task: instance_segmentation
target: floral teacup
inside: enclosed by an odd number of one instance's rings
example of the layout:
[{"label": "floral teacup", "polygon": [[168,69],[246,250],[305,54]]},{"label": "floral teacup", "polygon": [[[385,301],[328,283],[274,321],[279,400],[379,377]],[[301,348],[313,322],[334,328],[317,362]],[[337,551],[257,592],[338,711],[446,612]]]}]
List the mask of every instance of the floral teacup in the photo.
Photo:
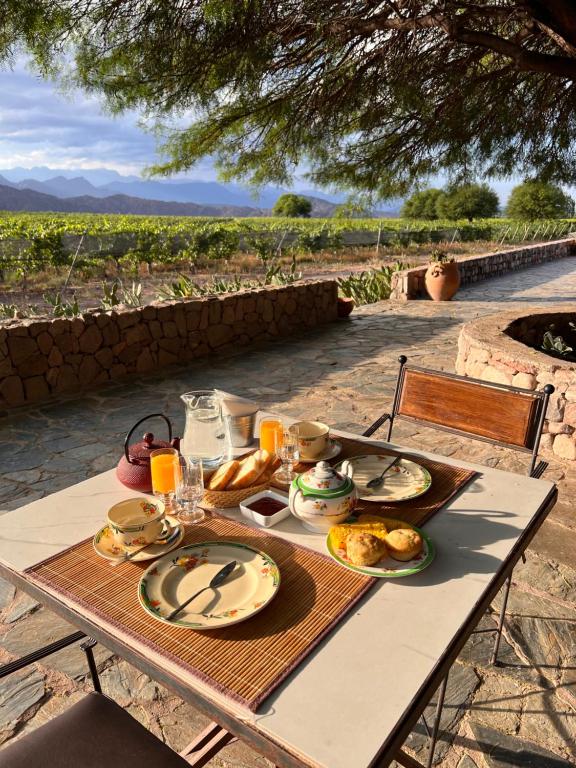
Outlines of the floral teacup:
[{"label": "floral teacup", "polygon": [[321,422],[307,421],[301,421],[293,425],[297,428],[300,457],[304,459],[312,459],[323,456],[329,445],[329,426]]},{"label": "floral teacup", "polygon": [[152,500],[145,497],[138,497],[125,500],[116,504],[109,509],[107,519],[110,528],[118,545],[127,549],[151,544],[161,536],[164,530],[165,504],[157,499]]}]

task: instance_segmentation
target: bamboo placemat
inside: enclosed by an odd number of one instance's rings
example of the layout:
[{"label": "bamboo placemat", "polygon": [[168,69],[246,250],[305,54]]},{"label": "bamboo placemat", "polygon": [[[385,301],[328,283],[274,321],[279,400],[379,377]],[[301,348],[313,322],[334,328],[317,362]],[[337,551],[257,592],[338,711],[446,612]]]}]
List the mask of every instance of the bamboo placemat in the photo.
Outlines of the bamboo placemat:
[{"label": "bamboo placemat", "polygon": [[95,553],[91,538],[27,570],[30,578],[41,582],[77,605],[84,615],[100,617],[186,670],[218,691],[255,710],[351,609],[376,580],[343,568],[328,557],[229,519],[213,515],[187,531],[181,546],[217,539],[241,542],[266,552],[275,560],[280,570],[281,580],[279,591],[269,606],[251,619],[231,627],[210,631],[198,631],[166,625],[150,617],[138,603],[137,588],[142,573],[151,561],[139,564],[130,562],[114,567]]},{"label": "bamboo placemat", "polygon": [[[370,501],[359,501],[353,514],[371,513],[399,519],[420,527],[449,502],[462,488],[476,476],[476,472],[402,452],[403,457],[421,464],[430,472],[432,479],[431,488],[420,497],[402,502],[391,503]],[[330,462],[334,465],[353,456],[371,454],[383,454],[396,456],[399,452],[343,437],[337,437],[343,448],[339,456]],[[312,465],[300,463],[295,470],[302,472]]]}]

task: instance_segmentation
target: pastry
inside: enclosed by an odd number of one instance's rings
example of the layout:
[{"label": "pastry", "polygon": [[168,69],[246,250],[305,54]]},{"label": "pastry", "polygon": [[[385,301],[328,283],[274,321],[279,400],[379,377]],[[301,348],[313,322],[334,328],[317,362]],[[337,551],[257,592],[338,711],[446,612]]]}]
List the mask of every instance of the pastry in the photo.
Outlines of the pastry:
[{"label": "pastry", "polygon": [[237,460],[232,460],[221,465],[212,475],[208,483],[208,489],[220,491],[226,489],[228,484],[236,474],[240,467],[240,462]]},{"label": "pastry", "polygon": [[383,522],[374,522],[362,523],[347,523],[336,525],[331,527],[329,532],[330,542],[335,549],[345,549],[348,535],[352,533],[367,533],[383,540],[388,532]]},{"label": "pastry", "polygon": [[411,529],[414,527],[410,524],[401,520],[389,518],[375,514],[363,513],[358,517],[358,521],[361,523],[377,522],[383,524],[387,529],[389,531],[395,530],[399,528],[407,529]]},{"label": "pastry", "polygon": [[379,538],[367,532],[353,532],[348,534],[346,541],[346,549],[347,557],[352,564],[362,566],[369,566],[374,565],[387,555],[387,548],[385,543]]},{"label": "pastry", "polygon": [[400,561],[409,561],[418,555],[422,551],[423,543],[422,537],[415,530],[406,528],[399,528],[392,531],[385,537],[385,541],[390,557]]},{"label": "pastry", "polygon": [[250,455],[240,463],[240,466],[233,478],[226,487],[226,490],[235,490],[247,488],[254,485],[258,482],[261,475],[265,472],[273,457],[268,451],[261,449]]}]

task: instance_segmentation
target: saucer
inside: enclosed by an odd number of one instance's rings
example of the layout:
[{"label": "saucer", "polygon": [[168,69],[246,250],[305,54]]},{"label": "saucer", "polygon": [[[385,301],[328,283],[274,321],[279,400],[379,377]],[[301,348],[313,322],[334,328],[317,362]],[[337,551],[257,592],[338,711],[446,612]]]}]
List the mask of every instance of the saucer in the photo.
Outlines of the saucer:
[{"label": "saucer", "polygon": [[[172,550],[180,544],[184,535],[184,528],[175,517],[166,514],[166,520],[170,526],[170,531],[167,539],[160,539],[141,552],[135,555],[131,560],[133,562],[138,562],[152,559]],[[126,550],[115,543],[114,536],[109,526],[105,525],[94,537],[93,544],[96,553],[102,557],[109,560],[117,560],[119,556],[125,554]]]},{"label": "saucer", "polygon": [[300,457],[299,462],[297,463],[308,464],[313,464],[322,461],[330,460],[338,456],[342,450],[342,444],[334,439],[330,439],[330,444],[328,448],[324,453],[312,458],[306,458]]}]

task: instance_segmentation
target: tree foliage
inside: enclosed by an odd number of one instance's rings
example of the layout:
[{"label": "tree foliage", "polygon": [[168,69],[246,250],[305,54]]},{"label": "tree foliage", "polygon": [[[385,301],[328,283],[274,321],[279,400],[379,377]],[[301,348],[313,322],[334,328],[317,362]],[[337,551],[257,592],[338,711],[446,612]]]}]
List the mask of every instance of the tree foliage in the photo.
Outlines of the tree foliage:
[{"label": "tree foliage", "polygon": [[406,200],[402,208],[401,215],[406,218],[412,219],[429,220],[435,220],[439,218],[437,210],[437,201],[444,193],[440,189],[432,188],[416,192]]},{"label": "tree foliage", "polygon": [[511,218],[532,221],[539,219],[548,219],[568,217],[574,214],[574,201],[556,185],[535,180],[529,180],[513,188],[508,201],[506,210],[507,216]]},{"label": "tree foliage", "polygon": [[288,183],[295,166],[305,160],[313,182],[367,190],[382,198],[407,194],[423,178],[442,171],[460,180],[516,172],[564,183],[576,181],[576,163],[572,149],[576,136],[576,14],[571,0],[418,1],[308,0],[180,0],[176,2],[141,0],[4,0],[0,23],[0,57],[8,58],[23,44],[44,71],[60,73],[66,62],[71,62],[71,79],[90,91],[104,93],[112,110],[137,109],[157,119],[167,160],[155,169],[165,173],[187,169],[207,154],[215,157],[224,176],[246,179],[254,183]]},{"label": "tree foliage", "polygon": [[272,211],[275,216],[289,217],[293,218],[298,217],[309,217],[312,210],[312,204],[310,200],[304,196],[291,193],[287,193],[281,195],[277,200]]},{"label": "tree foliage", "polygon": [[471,221],[478,218],[490,218],[497,215],[499,207],[499,200],[497,195],[491,188],[484,184],[467,184],[450,188],[437,199],[436,209],[439,218],[458,219],[467,219]]}]

